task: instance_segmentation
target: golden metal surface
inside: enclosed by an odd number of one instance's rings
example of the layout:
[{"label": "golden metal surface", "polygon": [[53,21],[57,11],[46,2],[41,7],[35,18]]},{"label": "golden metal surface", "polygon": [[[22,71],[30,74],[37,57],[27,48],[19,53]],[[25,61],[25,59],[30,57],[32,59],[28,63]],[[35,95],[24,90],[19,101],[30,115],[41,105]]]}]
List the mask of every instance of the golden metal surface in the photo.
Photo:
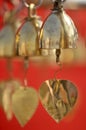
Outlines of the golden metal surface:
[{"label": "golden metal surface", "polygon": [[44,24],[41,30],[40,37],[40,48],[43,49],[55,49],[70,48],[75,48],[76,46],[75,41],[76,43],[77,36],[78,38],[77,30],[72,20],[65,12],[65,11],[62,10],[61,12],[53,11],[44,23]]},{"label": "golden metal surface", "polygon": [[5,88],[5,82],[3,81],[4,82],[0,82],[0,107],[2,107],[2,102],[3,92]]},{"label": "golden metal surface", "polygon": [[10,57],[14,56],[15,52],[14,46],[15,38],[15,32],[14,28],[11,24],[7,24],[0,33],[0,57]]},{"label": "golden metal surface", "polygon": [[8,80],[10,81],[1,82],[0,85],[0,104],[4,111],[6,115],[6,118],[9,120],[11,120],[13,116],[12,105],[12,96],[14,92],[18,89],[19,89],[20,85],[21,84],[17,81],[13,80]]},{"label": "golden metal surface", "polygon": [[60,62],[59,58],[60,60],[61,49],[75,48],[76,46],[75,42],[78,37],[77,29],[76,28],[72,20],[65,12],[63,8],[63,3],[66,1],[64,0],[55,0],[53,1],[54,5],[53,3],[53,8],[51,14],[48,16],[43,25],[40,32],[40,40],[39,38],[40,43],[39,47],[40,49],[41,55],[46,55],[43,52],[44,48],[46,50],[45,53],[46,51],[48,56],[48,50],[51,50],[56,49],[55,56],[56,54],[56,62],[60,63],[58,62]]},{"label": "golden metal surface", "polygon": [[63,119],[74,106],[76,102],[78,93],[77,92],[76,86],[71,82],[67,80],[48,80],[44,82],[41,86],[39,92],[41,101],[44,107],[51,117],[57,122],[58,122]]},{"label": "golden metal surface", "polygon": [[30,4],[29,11],[29,18],[27,18],[27,19],[23,25],[20,29],[18,33],[17,34],[17,39],[19,39],[16,44],[17,46],[18,55],[23,56],[33,56],[39,54],[39,33],[42,23],[42,22],[39,16],[36,15],[36,11],[35,6],[34,4]]},{"label": "golden metal surface", "polygon": [[38,104],[38,99],[37,92],[32,88],[24,88],[24,86],[21,90],[21,87],[17,92],[16,90],[16,94],[15,92],[12,99],[12,105],[13,111],[15,115],[21,126],[23,126],[31,119],[37,108]]}]

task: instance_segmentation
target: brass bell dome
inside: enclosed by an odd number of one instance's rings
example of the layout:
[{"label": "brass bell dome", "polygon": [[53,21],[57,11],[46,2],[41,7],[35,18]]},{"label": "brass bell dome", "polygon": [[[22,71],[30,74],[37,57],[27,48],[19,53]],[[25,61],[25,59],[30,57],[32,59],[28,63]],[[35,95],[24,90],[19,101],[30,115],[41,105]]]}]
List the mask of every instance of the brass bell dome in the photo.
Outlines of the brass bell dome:
[{"label": "brass bell dome", "polygon": [[40,49],[47,49],[49,50],[56,49],[56,55],[58,56],[60,53],[60,49],[72,48],[76,48],[76,40],[78,37],[77,29],[76,28],[72,20],[66,13],[63,9],[63,1],[61,0],[55,0],[54,7],[54,9],[53,9],[51,14],[48,16],[43,25],[41,29],[40,38]]},{"label": "brass bell dome", "polygon": [[14,15],[12,13],[14,12],[7,12],[5,15],[7,16],[4,16],[5,20],[5,25],[1,31],[0,32],[0,57],[9,57],[10,58],[14,56],[15,54],[14,43],[15,45],[15,27],[16,29],[15,24],[15,20],[14,20],[12,15]]},{"label": "brass bell dome", "polygon": [[24,23],[19,30],[16,36],[17,41],[16,44],[17,47],[16,48],[17,55],[22,56],[32,56],[37,55],[38,52],[37,52],[39,49],[39,31],[41,27],[42,22],[39,16],[36,15],[36,9],[35,5],[31,3],[32,4],[28,5],[29,13],[29,17],[27,17]]}]

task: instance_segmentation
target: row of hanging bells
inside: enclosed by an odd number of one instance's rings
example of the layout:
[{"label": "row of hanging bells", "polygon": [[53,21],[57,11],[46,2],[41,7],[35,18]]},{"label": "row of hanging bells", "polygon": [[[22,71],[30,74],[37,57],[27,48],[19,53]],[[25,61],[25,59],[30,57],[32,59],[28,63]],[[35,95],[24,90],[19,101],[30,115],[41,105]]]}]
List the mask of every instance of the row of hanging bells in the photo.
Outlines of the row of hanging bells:
[{"label": "row of hanging bells", "polygon": [[[59,56],[61,52],[61,49],[71,48],[75,48],[76,46],[75,41],[76,43],[77,36],[78,36],[76,28],[73,22],[69,16],[67,15],[63,9],[63,4],[64,0],[54,0],[54,8],[53,8],[51,13],[47,18],[43,24],[39,16],[36,15],[36,9],[40,4],[43,1],[41,0],[38,1],[37,5],[32,4],[28,4],[25,0],[22,0],[24,5],[28,8],[29,12],[29,16],[26,18],[24,23],[23,24],[16,33],[15,21],[14,12],[11,13],[6,20],[6,25],[0,33],[0,56],[3,57],[8,57],[19,56],[26,57],[40,55],[46,55],[44,54],[47,50],[47,52],[55,50],[56,56],[56,61],[59,62]],[[20,82],[14,80],[10,80],[4,83],[0,83],[0,90],[2,94],[0,98],[0,103],[3,107],[7,117],[8,120],[12,119],[12,114],[14,113],[21,126],[23,126],[31,119],[37,108],[38,104],[38,99],[37,92],[31,87],[27,88],[27,83],[26,76],[24,80],[25,82],[25,86],[23,87],[20,83]],[[55,80],[48,80],[44,82],[41,86],[39,91],[40,99],[44,107],[51,117],[57,122],[58,122],[63,119],[72,108],[75,104],[77,99],[77,90],[75,85],[71,82],[67,80],[63,80],[59,79],[57,80],[53,79]],[[16,34],[16,38],[15,39],[15,34]],[[26,68],[27,70],[27,66],[25,66]],[[49,53],[46,54],[49,55]],[[10,66],[9,69],[11,68]]]},{"label": "row of hanging bells", "polygon": [[[42,1],[38,2],[37,6],[32,3],[31,4],[27,4],[25,0],[23,0],[23,3],[28,9],[29,14],[25,21],[18,31],[17,30],[16,39],[15,36],[15,20],[13,20],[13,15],[9,17],[6,25],[0,33],[0,56],[3,57],[23,56],[25,57],[43,55],[43,50],[48,51],[46,52],[50,51],[55,50],[56,57],[56,61],[58,62],[61,51],[61,49],[70,48],[75,48],[76,46],[76,40],[78,36],[76,27],[71,19],[65,12],[63,8],[63,4],[64,0],[54,0],[54,8],[53,8],[51,13],[44,22],[43,25],[40,17],[36,15],[36,9],[38,6]],[[49,53],[46,54],[49,55]]]}]

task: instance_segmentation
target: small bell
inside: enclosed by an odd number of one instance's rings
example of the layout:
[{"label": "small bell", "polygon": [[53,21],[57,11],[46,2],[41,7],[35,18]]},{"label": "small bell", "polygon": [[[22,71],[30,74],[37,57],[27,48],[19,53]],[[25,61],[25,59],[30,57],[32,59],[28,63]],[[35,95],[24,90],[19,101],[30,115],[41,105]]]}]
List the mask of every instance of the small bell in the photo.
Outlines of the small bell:
[{"label": "small bell", "polygon": [[0,32],[0,57],[4,57],[11,58],[14,56],[15,56],[15,34],[18,24],[18,19],[16,19],[16,14],[20,12],[19,11],[23,8],[22,4],[19,4],[21,5],[11,11],[7,11],[4,16],[5,26],[4,27]]},{"label": "small bell", "polygon": [[[36,15],[36,8],[39,6],[37,5],[32,4],[34,3],[29,4],[24,1],[23,1],[26,7],[28,8],[29,12],[29,17],[27,17],[23,25],[19,30],[16,36],[16,42],[17,40],[16,45],[17,46],[16,49],[17,55],[22,56],[26,56],[24,57],[38,55],[39,53],[39,33],[42,23],[42,22],[39,16]],[[37,3],[40,4],[40,2]]]},{"label": "small bell", "polygon": [[48,16],[41,29],[40,38],[40,45],[39,45],[42,53],[43,48],[45,50],[51,51],[54,50],[56,50],[56,61],[59,62],[59,58],[61,51],[61,49],[74,48],[76,48],[76,43],[75,45],[76,40],[78,37],[77,30],[71,18],[67,15],[63,9],[63,4],[64,0],[54,0],[54,8],[52,9],[52,13]]},{"label": "small bell", "polygon": [[6,24],[4,28],[1,30],[0,35],[0,57],[10,57],[14,56],[14,52],[15,54],[14,49],[15,35],[15,26],[14,21],[12,16],[12,12],[7,12],[5,18],[5,24]]}]

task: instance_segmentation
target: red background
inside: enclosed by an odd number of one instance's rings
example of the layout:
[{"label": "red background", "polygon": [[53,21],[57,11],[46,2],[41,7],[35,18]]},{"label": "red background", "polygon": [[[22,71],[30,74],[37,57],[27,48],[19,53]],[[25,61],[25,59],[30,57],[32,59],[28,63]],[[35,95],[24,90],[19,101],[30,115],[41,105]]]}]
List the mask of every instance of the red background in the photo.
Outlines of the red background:
[{"label": "red background", "polygon": [[[86,105],[86,82],[86,66],[85,62],[84,64],[74,64],[70,66],[64,65],[62,71],[59,72],[57,76],[57,78],[70,80],[74,83],[76,84],[78,92],[78,97],[77,102],[73,110],[58,124],[50,117],[44,109],[40,102],[36,112],[31,120],[26,124],[24,128],[21,127],[15,117],[13,117],[12,121],[7,121],[7,120],[3,111],[1,107],[0,110],[0,130],[23,130],[21,129],[28,130],[70,130],[85,130],[86,128]],[[28,86],[29,85],[33,87],[38,91],[42,82],[46,80],[47,79],[52,79],[54,74],[58,67],[54,66],[56,67],[46,66],[48,67],[41,66],[41,67],[36,65],[36,62],[35,64],[29,63],[29,67],[27,75],[28,82]],[[75,23],[81,36],[85,39],[86,31],[86,11],[84,10],[70,10],[72,11],[67,11],[70,16],[71,16]],[[19,79],[23,84],[24,72],[24,65],[22,61],[20,60],[13,59],[12,63],[13,69],[13,75],[14,79]],[[1,59],[0,62],[0,80],[3,81],[1,80],[9,79],[9,73],[6,66],[7,60],[5,59]],[[47,9],[42,8],[38,10],[38,14],[40,14],[44,20],[49,13],[48,9]],[[3,22],[0,21],[0,25],[1,27],[1,22],[3,26]]]}]

